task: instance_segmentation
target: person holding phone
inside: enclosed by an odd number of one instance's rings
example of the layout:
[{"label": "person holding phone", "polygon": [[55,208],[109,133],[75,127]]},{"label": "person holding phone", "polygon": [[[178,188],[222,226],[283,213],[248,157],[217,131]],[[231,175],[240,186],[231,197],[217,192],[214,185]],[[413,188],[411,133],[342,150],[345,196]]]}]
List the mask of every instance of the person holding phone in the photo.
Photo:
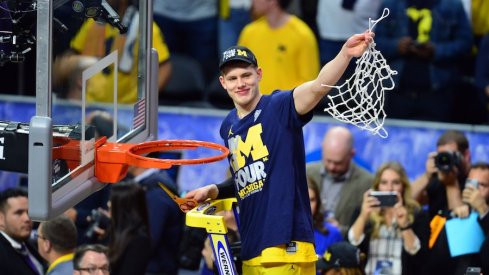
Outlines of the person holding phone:
[{"label": "person holding phone", "polygon": [[[367,255],[367,263],[365,269],[366,274],[418,274],[422,270],[423,256],[427,248],[429,232],[429,228],[427,216],[421,209],[418,203],[411,196],[410,184],[405,169],[398,162],[387,162],[378,169],[375,176],[372,188],[364,193],[362,205],[357,218],[348,232],[348,240],[354,245],[358,246],[362,252]],[[392,200],[390,191],[396,194],[398,200]]]},{"label": "person holding phone", "polygon": [[479,257],[480,262],[473,262],[470,264],[480,264],[482,269],[482,274],[489,274],[489,254],[489,238],[487,237],[489,234],[489,163],[485,162],[479,162],[472,166],[462,194],[462,198],[465,204],[454,209],[453,212],[457,217],[464,218],[468,217],[470,213],[470,208],[479,214],[478,221],[486,236],[479,252]]}]

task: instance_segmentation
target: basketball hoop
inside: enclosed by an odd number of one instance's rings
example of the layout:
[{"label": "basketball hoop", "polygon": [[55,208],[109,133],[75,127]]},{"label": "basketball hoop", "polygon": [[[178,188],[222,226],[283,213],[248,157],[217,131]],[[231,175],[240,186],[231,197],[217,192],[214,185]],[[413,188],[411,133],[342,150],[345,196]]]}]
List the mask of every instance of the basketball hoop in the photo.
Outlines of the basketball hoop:
[{"label": "basketball hoop", "polygon": [[[129,165],[145,168],[153,168],[168,169],[175,165],[188,165],[203,164],[222,160],[228,156],[229,150],[225,146],[210,142],[191,140],[164,140],[150,141],[137,144],[119,143],[114,143],[106,142],[107,138],[105,136],[98,139],[95,144],[95,176],[100,182],[107,183],[116,183],[123,179],[126,175]],[[66,161],[72,170],[80,164],[80,141],[71,139],[54,139],[58,146],[53,148],[53,159],[61,159]],[[153,152],[176,150],[189,150],[198,148],[205,148],[222,152],[218,155],[195,159],[159,159],[141,156]]]},{"label": "basketball hoop", "polygon": [[[114,143],[105,143],[96,149],[95,166],[95,175],[99,181],[106,183],[116,183],[125,177],[129,165],[145,168],[153,168],[168,169],[175,165],[188,165],[203,164],[222,160],[228,156],[229,150],[225,146],[209,142],[192,140],[159,140],[155,141],[151,141],[138,144]],[[221,154],[209,157],[194,159],[159,159],[142,156],[144,154],[154,152],[176,150],[189,150],[198,148],[205,148],[220,151]]]}]

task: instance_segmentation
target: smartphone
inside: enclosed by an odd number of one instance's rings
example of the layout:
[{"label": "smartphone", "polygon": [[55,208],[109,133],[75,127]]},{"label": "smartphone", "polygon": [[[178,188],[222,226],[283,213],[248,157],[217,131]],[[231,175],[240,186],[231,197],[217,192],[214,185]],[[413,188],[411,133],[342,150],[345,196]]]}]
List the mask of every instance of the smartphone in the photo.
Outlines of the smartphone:
[{"label": "smartphone", "polygon": [[371,191],[369,195],[372,196],[376,197],[379,202],[380,202],[379,206],[382,207],[392,207],[396,204],[398,200],[397,196],[397,192],[385,191]]},{"label": "smartphone", "polygon": [[474,187],[476,190],[478,187],[478,181],[474,179],[469,179],[469,177],[466,181],[466,182],[465,186],[469,186],[470,185]]},{"label": "smartphone", "polygon": [[468,267],[466,271],[465,275],[480,275],[481,273],[481,268],[477,267]]}]

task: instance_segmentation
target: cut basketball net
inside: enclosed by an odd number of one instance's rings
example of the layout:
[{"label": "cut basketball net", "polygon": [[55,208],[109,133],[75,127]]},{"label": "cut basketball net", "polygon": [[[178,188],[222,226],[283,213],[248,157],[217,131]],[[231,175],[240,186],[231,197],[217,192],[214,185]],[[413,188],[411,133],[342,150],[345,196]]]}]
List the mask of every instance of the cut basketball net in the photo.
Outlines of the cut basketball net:
[{"label": "cut basketball net", "polygon": [[[369,45],[368,48],[356,62],[357,65],[354,73],[344,84],[337,86],[322,84],[324,86],[337,89],[338,93],[334,95],[328,95],[330,101],[324,111],[328,113],[339,121],[352,124],[364,130],[366,130],[385,138],[389,135],[383,126],[386,115],[384,108],[384,91],[393,89],[395,85],[392,76],[397,74],[397,71],[391,69],[387,63],[381,52],[375,49],[375,44],[373,40]],[[375,20],[369,19],[369,32],[371,32],[377,23],[389,15],[389,10],[386,8],[379,19]]]}]

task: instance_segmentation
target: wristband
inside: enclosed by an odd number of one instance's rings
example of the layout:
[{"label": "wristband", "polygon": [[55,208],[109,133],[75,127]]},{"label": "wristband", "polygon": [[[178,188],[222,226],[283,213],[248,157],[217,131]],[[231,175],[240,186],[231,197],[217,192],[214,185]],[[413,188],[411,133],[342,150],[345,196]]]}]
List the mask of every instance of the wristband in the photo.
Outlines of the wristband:
[{"label": "wristband", "polygon": [[225,181],[221,183],[216,185],[218,188],[218,195],[216,199],[220,199],[229,198],[235,197],[235,192],[234,181],[232,177],[225,180]]}]

